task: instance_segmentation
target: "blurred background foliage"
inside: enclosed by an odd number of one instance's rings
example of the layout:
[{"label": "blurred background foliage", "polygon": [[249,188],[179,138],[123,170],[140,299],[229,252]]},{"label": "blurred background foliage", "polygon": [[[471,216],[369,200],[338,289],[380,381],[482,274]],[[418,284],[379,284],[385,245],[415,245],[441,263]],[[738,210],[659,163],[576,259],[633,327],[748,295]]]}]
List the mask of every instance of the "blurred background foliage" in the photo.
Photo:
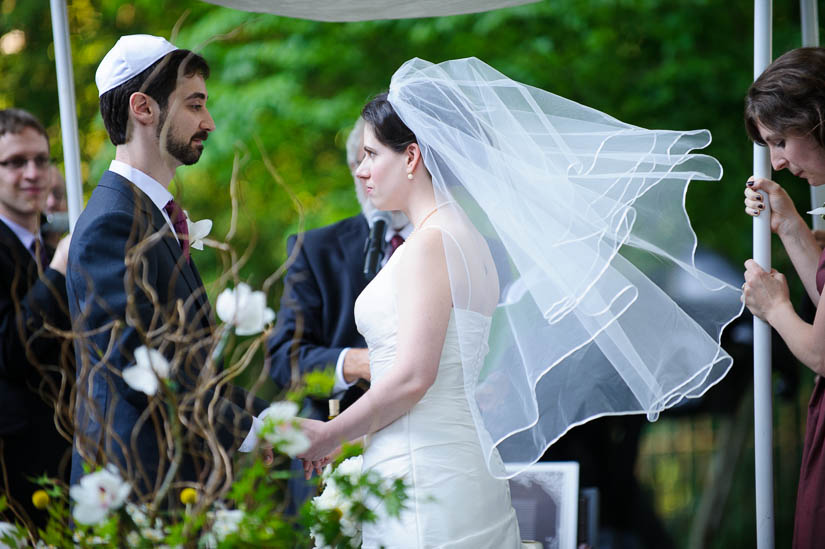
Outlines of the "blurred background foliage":
[{"label": "blurred background foliage", "polygon": [[[726,172],[721,182],[695,182],[685,200],[701,245],[726,257],[736,270],[750,254],[750,219],[742,213],[742,189],[751,172],[751,146],[742,127],[743,96],[752,78],[752,3],[744,0],[588,0],[546,0],[532,5],[467,16],[351,23],[324,23],[235,11],[193,0],[68,0],[68,8],[78,112],[85,197],[89,195],[114,154],[99,117],[94,72],[100,60],[121,34],[148,33],[170,37],[177,45],[203,53],[211,65],[208,106],[217,124],[199,164],[179,170],[173,189],[194,219],[213,218],[213,235],[221,240],[230,228],[229,183],[237,161],[240,205],[239,224],[231,242],[237,250],[250,252],[239,276],[257,287],[285,261],[285,238],[291,231],[325,225],[359,211],[344,154],[344,141],[363,104],[373,95],[386,89],[393,71],[408,58],[419,57],[435,62],[474,55],[511,77],[602,110],[626,122],[650,128],[711,129],[715,142],[705,151],[721,160]],[[0,0],[0,108],[24,107],[44,121],[51,137],[54,158],[63,165],[49,3],[42,0]],[[687,481],[678,471],[681,461],[665,462],[660,470],[640,470],[640,476],[663,489],[648,486],[677,543],[682,547],[705,472],[693,452]],[[713,547],[748,547],[753,545],[752,463],[735,485],[736,500],[725,508],[736,528],[721,531]],[[798,2],[775,4],[773,49],[776,55],[800,44]],[[795,485],[778,490],[778,546],[789,545]],[[217,280],[222,264],[217,254],[208,250],[194,256],[206,282]],[[808,186],[779,174],[801,207],[807,209]],[[805,382],[791,408],[796,431],[810,384]],[[788,273],[791,265],[780,247],[774,246],[774,266]],[[660,421],[659,434],[670,440],[681,434]],[[270,304],[276,308],[281,289],[277,283],[268,290]],[[661,460],[678,452],[664,443]],[[792,448],[789,460],[798,462],[798,448]],[[649,440],[643,451],[658,447]],[[655,467],[642,458],[640,467]],[[289,194],[297,196],[298,209]]]}]

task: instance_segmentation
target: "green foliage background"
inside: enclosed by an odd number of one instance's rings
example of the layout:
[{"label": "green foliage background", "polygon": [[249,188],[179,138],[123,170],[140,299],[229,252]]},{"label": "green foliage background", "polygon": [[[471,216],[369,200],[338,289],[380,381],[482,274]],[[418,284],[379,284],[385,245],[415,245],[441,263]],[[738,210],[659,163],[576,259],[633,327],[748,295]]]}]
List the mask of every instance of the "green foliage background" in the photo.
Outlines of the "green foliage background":
[{"label": "green foliage background", "polygon": [[[229,186],[234,159],[238,158],[241,207],[234,247],[251,252],[239,275],[257,287],[284,262],[285,237],[299,228],[301,219],[287,192],[275,182],[262,161],[267,157],[301,205],[307,228],[323,225],[358,212],[343,148],[347,134],[366,99],[387,88],[392,73],[405,59],[420,57],[434,62],[475,55],[513,78],[592,106],[633,125],[674,129],[710,128],[715,142],[705,151],[721,160],[726,172],[721,182],[695,182],[685,198],[700,244],[724,255],[737,267],[750,255],[750,219],[742,213],[742,188],[751,171],[751,147],[742,128],[742,98],[752,78],[752,2],[709,0],[554,0],[482,14],[424,19],[351,23],[324,23],[235,11],[192,0],[68,0],[85,195],[89,194],[114,153],[98,114],[94,72],[102,56],[122,34],[147,33],[171,36],[176,27],[175,44],[201,52],[211,64],[208,106],[217,124],[199,164],[179,170],[174,189],[193,217],[214,219],[213,235],[222,238],[230,227]],[[13,28],[25,31],[26,47],[18,54],[0,56],[0,108],[22,107],[36,114],[47,125],[57,160],[62,154],[49,3],[42,0],[0,0],[0,36]],[[774,52],[778,54],[800,44],[798,2],[774,5]],[[194,256],[206,282],[217,279],[220,267],[217,255],[207,250]],[[779,176],[803,208],[808,197],[807,185]],[[774,248],[774,266],[788,273],[790,264],[778,245]],[[281,288],[277,284],[268,291],[271,304],[276,307]]]}]

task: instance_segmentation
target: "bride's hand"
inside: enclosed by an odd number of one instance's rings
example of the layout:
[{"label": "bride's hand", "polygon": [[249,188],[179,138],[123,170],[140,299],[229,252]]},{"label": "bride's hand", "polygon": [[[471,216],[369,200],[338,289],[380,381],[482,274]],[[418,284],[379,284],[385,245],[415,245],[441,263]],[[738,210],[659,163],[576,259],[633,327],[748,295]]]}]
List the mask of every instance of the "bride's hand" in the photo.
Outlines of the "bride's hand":
[{"label": "bride's hand", "polygon": [[329,423],[316,420],[306,419],[300,420],[300,427],[304,434],[309,439],[310,447],[304,452],[296,456],[306,462],[319,462],[331,455],[338,445],[337,441],[330,435]]}]

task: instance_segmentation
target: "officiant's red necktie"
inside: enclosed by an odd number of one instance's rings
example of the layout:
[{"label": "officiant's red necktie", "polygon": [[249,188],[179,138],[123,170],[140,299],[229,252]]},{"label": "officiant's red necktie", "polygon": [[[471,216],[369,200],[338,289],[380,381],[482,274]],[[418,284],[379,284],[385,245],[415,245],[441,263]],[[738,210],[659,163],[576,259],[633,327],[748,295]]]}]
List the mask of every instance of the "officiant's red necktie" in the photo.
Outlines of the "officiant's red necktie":
[{"label": "officiant's red necktie", "polygon": [[391,257],[392,255],[400,245],[404,243],[404,238],[399,234],[401,233],[397,233],[389,240],[390,248],[390,252],[388,257]]},{"label": "officiant's red necktie", "polygon": [[171,200],[163,207],[172,222],[174,229],[178,236],[183,254],[184,258],[188,261],[190,256],[189,251],[189,244],[188,226],[186,216],[184,212],[174,200]]}]

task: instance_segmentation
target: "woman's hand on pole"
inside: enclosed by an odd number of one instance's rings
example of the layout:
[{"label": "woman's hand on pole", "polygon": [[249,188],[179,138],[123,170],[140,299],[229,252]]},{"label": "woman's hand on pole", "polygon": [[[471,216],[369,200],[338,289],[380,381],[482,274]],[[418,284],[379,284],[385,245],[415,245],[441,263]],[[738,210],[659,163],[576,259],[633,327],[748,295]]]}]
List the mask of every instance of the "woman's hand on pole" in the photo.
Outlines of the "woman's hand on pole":
[{"label": "woman's hand on pole", "polygon": [[762,195],[757,191],[762,191],[766,194],[770,209],[770,224],[772,233],[781,234],[796,229],[800,221],[804,222],[796,209],[792,200],[785,190],[774,181],[764,178],[751,177],[748,181],[744,191],[745,199],[745,212],[749,215],[756,217],[764,211],[766,206]]},{"label": "woman's hand on pole", "polygon": [[742,286],[744,303],[754,315],[769,323],[773,313],[784,307],[790,306],[789,290],[785,276],[774,269],[769,272],[762,269],[752,258],[745,262],[746,270],[744,274],[745,282]]}]

